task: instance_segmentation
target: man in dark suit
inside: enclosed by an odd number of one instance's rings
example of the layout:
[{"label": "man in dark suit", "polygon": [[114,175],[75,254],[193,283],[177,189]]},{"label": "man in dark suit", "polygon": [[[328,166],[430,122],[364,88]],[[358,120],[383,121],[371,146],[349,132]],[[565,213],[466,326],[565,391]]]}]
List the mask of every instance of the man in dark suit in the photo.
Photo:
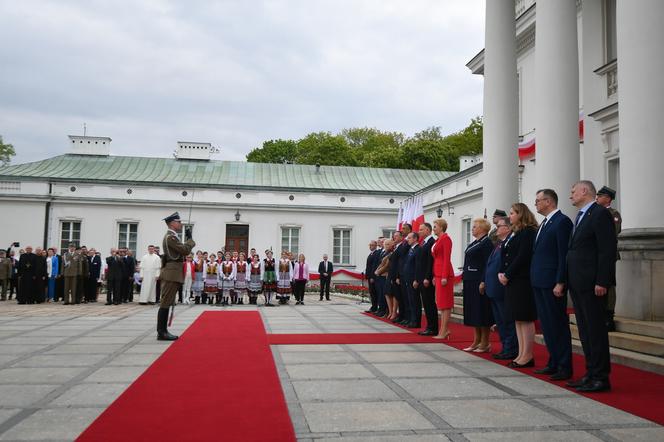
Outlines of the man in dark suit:
[{"label": "man in dark suit", "polygon": [[383,317],[388,314],[387,302],[385,296],[385,284],[386,280],[385,276],[379,276],[375,273],[383,259],[387,254],[388,252],[383,249],[385,239],[381,237],[377,242],[377,246],[374,257],[374,261],[372,264],[373,269],[372,274],[374,281],[374,287],[376,291],[378,310],[374,313],[378,317]]},{"label": "man in dark suit", "polygon": [[571,337],[567,312],[566,279],[566,259],[569,240],[573,225],[572,221],[557,208],[559,198],[553,189],[542,189],[537,192],[535,202],[537,212],[545,217],[538,230],[534,245],[531,267],[531,280],[537,311],[549,356],[547,367],[535,371],[535,373],[550,375],[550,379],[556,381],[569,379],[572,375],[572,356]]},{"label": "man in dark suit", "polygon": [[111,250],[111,256],[106,258],[107,270],[106,276],[107,286],[107,300],[106,305],[112,305],[110,304],[119,305],[122,301],[122,283],[124,263],[114,247]]},{"label": "man in dark suit", "polygon": [[569,243],[567,258],[567,282],[575,309],[576,319],[586,361],[586,373],[579,381],[568,382],[567,385],[583,392],[594,392],[610,390],[609,376],[610,370],[610,360],[608,334],[605,317],[607,289],[616,283],[615,274],[616,242],[604,240],[614,234],[615,229],[610,212],[595,202],[596,191],[592,181],[579,181],[572,187],[570,201],[579,209]]},{"label": "man in dark suit", "polygon": [[125,248],[126,253],[125,260],[125,265],[128,276],[127,275],[126,290],[127,302],[133,302],[133,290],[134,274],[136,270],[136,261],[131,250]]},{"label": "man in dark suit", "polygon": [[40,269],[39,257],[33,253],[32,245],[25,248],[25,253],[20,256],[18,268],[19,282],[19,291],[17,295],[18,304],[34,304],[37,296],[39,283],[38,279],[43,276]]},{"label": "man in dark suit", "polygon": [[95,249],[91,249],[88,255],[89,278],[86,284],[86,302],[97,302],[97,297],[98,281],[100,280],[101,272],[101,257],[97,254]]},{"label": "man in dark suit", "polygon": [[419,235],[423,240],[418,258],[416,273],[416,280],[420,293],[419,299],[415,302],[415,309],[419,310],[423,305],[427,324],[425,330],[419,332],[418,334],[426,336],[433,336],[438,334],[438,315],[435,300],[435,289],[432,283],[433,275],[433,258],[431,252],[435,239],[432,234],[432,226],[428,223],[422,223],[419,228]]},{"label": "man in dark suit", "polygon": [[421,328],[421,314],[422,310],[421,303],[415,300],[419,301],[419,284],[417,280],[417,265],[421,251],[421,247],[419,244],[419,235],[416,231],[408,234],[406,239],[408,248],[404,258],[403,270],[401,274],[402,285],[404,292],[404,303],[407,307],[407,324],[404,324],[409,328]]},{"label": "man in dark suit", "polygon": [[390,260],[390,266],[389,275],[391,286],[392,296],[394,296],[397,302],[399,314],[392,322],[404,325],[408,323],[407,309],[403,298],[405,291],[400,279],[400,274],[403,270],[405,255],[408,251],[408,246],[406,241],[403,236],[402,232],[398,231],[393,234],[394,248]]},{"label": "man in dark suit", "polygon": [[320,302],[323,298],[324,293],[326,300],[330,300],[330,284],[333,271],[333,265],[328,259],[328,255],[324,253],[323,259],[319,264],[318,268],[318,272],[320,276]]},{"label": "man in dark suit", "polygon": [[379,253],[377,249],[377,240],[371,240],[369,244],[369,248],[370,252],[367,257],[364,274],[364,276],[367,280],[369,294],[371,302],[371,308],[364,313],[373,313],[378,310],[377,299],[377,295],[375,285],[375,278],[374,273],[375,269],[374,264],[376,262],[375,257],[376,254]]}]

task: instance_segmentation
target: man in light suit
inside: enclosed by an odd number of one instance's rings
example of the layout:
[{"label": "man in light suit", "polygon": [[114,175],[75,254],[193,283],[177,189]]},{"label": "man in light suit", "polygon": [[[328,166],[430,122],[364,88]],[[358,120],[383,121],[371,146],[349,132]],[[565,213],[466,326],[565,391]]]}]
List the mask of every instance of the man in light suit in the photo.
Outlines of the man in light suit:
[{"label": "man in light suit", "polygon": [[329,295],[331,278],[333,273],[333,265],[328,259],[328,255],[324,253],[323,259],[319,264],[318,268],[318,272],[320,276],[320,301],[324,300],[323,299],[323,295],[325,294],[326,300],[330,301],[330,293]]},{"label": "man in light suit", "polygon": [[577,214],[569,244],[567,258],[567,282],[575,309],[577,323],[586,361],[586,374],[578,380],[566,384],[583,392],[596,392],[610,390],[609,376],[610,370],[610,360],[608,334],[605,318],[607,289],[616,283],[615,274],[616,242],[605,240],[615,234],[615,229],[610,212],[595,202],[596,191],[592,181],[579,181],[572,188],[570,199],[579,210]]},{"label": "man in light suit", "polygon": [[541,189],[536,194],[535,205],[537,212],[545,217],[539,228],[533,247],[530,275],[536,306],[549,356],[547,367],[535,371],[535,373],[550,375],[550,379],[556,381],[569,379],[572,375],[572,357],[571,336],[567,312],[566,279],[566,259],[569,241],[573,226],[572,221],[557,208],[559,198],[553,189]]}]

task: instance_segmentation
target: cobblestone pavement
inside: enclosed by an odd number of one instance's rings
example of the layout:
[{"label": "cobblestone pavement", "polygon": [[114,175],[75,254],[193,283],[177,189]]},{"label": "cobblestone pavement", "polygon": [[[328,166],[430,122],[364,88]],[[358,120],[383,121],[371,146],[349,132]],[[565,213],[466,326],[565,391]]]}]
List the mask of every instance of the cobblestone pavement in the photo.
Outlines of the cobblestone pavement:
[{"label": "cobblestone pavement", "polygon": [[[663,427],[442,344],[382,344],[378,345],[279,345],[272,348],[291,416],[299,440],[354,441],[472,441],[499,440],[664,441]],[[12,302],[0,302],[0,441],[73,440],[171,344],[155,340],[156,306],[90,304],[71,306],[52,304],[19,306]],[[360,314],[364,306],[339,298],[329,302],[307,298],[305,306],[258,307],[269,333],[370,333],[399,332],[396,328]],[[211,306],[178,306],[172,332],[181,333],[206,309],[219,309]],[[257,309],[250,305],[231,309]]]}]

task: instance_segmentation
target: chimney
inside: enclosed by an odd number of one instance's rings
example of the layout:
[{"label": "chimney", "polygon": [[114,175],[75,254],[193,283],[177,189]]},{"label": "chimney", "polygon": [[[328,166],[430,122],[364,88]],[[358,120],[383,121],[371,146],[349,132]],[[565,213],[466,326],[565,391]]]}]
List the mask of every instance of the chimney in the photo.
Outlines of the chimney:
[{"label": "chimney", "polygon": [[68,135],[70,148],[71,148],[70,153],[78,155],[85,155],[108,156],[110,155],[110,148],[111,138],[107,137],[81,136],[75,135]]}]

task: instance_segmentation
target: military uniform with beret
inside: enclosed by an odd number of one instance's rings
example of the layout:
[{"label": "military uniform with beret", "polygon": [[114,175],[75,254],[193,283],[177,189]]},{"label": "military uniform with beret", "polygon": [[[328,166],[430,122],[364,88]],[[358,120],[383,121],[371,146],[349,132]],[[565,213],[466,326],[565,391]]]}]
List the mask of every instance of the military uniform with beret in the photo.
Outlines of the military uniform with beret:
[{"label": "military uniform with beret", "polygon": [[[606,320],[608,331],[615,331],[616,329],[614,319],[616,299],[616,286],[612,286],[608,288],[607,295]],[[622,219],[620,212],[612,207],[608,206],[607,209],[610,213],[614,222],[616,241],[617,243],[617,238],[621,231]],[[597,193],[598,196],[603,195],[608,196],[612,202],[615,200],[616,195],[616,191],[604,185]],[[620,260],[620,254],[616,247],[616,260]]]}]

